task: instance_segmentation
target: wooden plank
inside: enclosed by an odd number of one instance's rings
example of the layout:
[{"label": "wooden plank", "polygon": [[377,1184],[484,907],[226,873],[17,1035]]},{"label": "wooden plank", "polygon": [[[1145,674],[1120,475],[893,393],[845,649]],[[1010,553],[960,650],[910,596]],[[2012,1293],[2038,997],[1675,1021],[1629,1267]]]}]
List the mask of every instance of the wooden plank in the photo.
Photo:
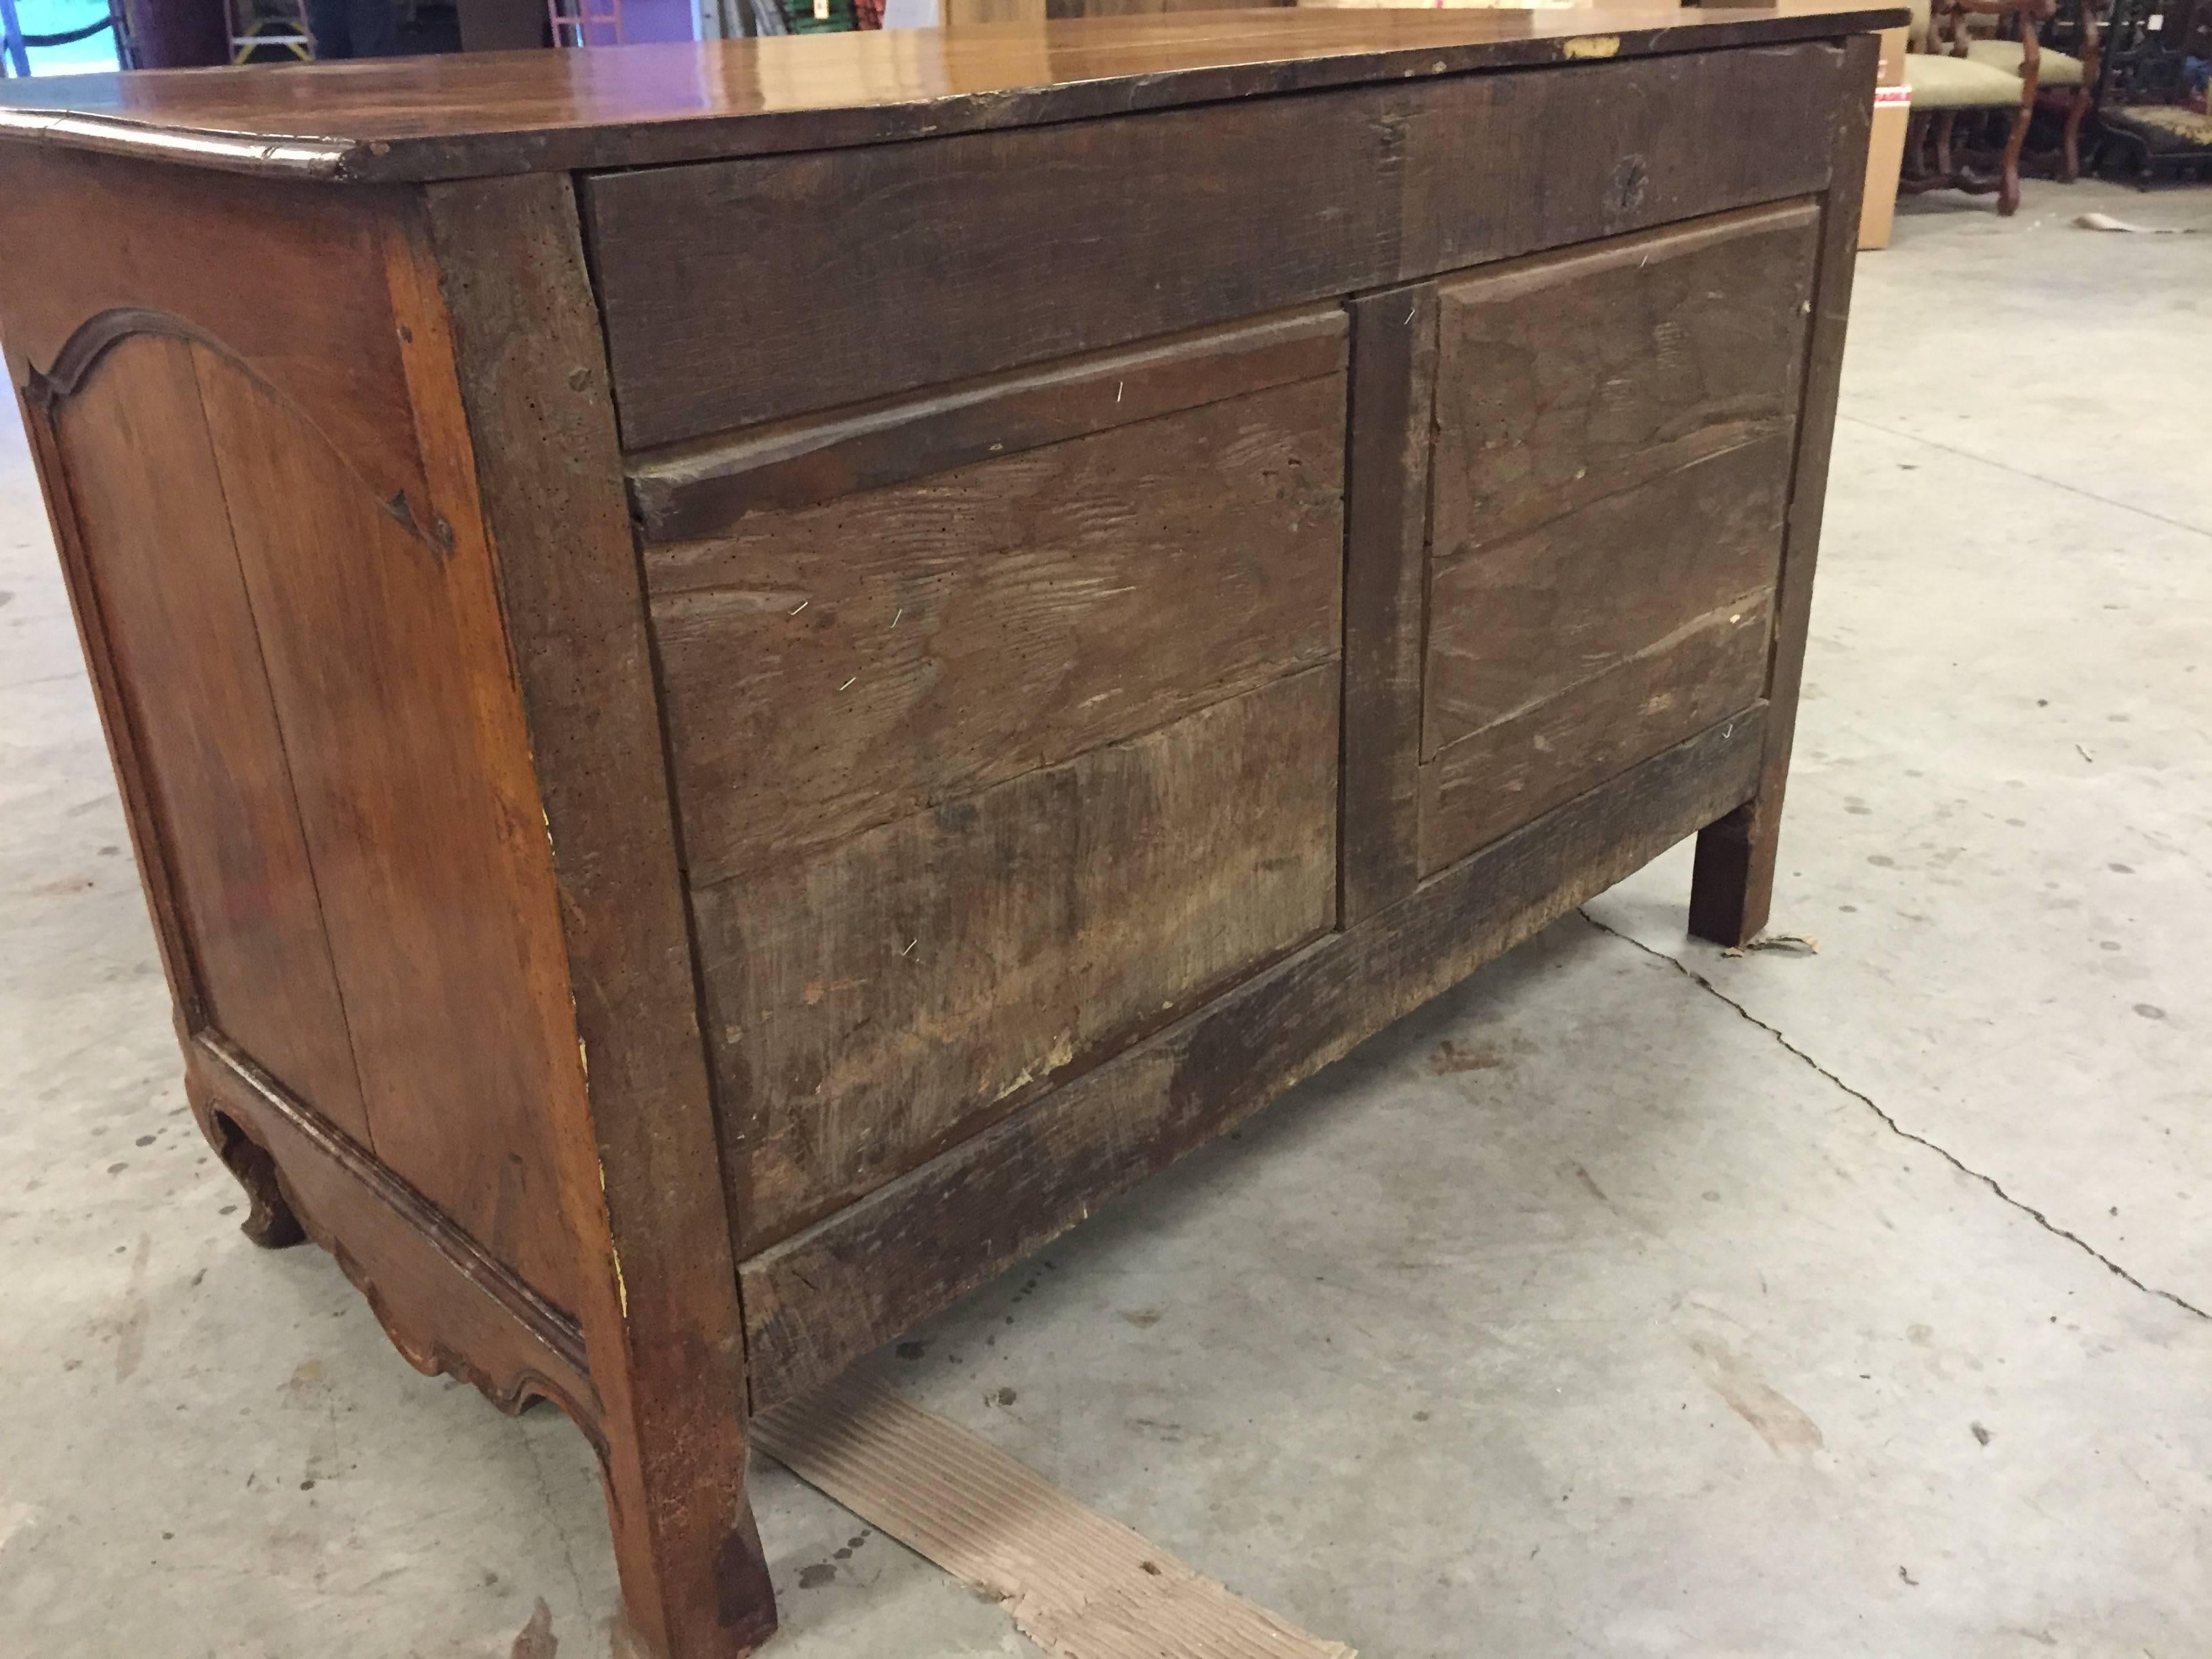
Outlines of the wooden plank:
[{"label": "wooden plank", "polygon": [[1424,874],[1437,872],[1552,808],[1758,701],[1765,673],[1771,615],[1770,596],[1760,591],[1688,623],[1657,642],[1611,663],[1587,679],[1454,743],[1421,767],[1420,862]]},{"label": "wooden plank", "polygon": [[1163,723],[1339,653],[1344,380],[1329,374],[795,512],[750,514],[717,540],[647,550],[653,621],[690,878],[696,887],[765,867]]},{"label": "wooden plank", "polygon": [[[266,178],[410,180],[656,165],[708,156],[862,145],[1372,82],[1821,38],[1905,25],[1903,8],[1844,0],[1801,0],[1793,5],[1682,10],[1671,4],[1409,13],[1304,9],[1168,20],[1154,16],[1060,19],[1018,30],[895,30],[814,38],[649,44],[618,53],[454,54],[356,62],[342,75],[318,75],[309,97],[289,77],[185,73],[10,81],[0,106],[0,137],[129,153]],[[992,21],[1023,15],[1017,7],[999,9]]]},{"label": "wooden plank", "polygon": [[[1503,258],[1820,189],[1829,168],[1828,90],[1842,64],[1834,47],[1809,44],[1589,65],[1534,76],[1466,76],[1176,110],[1147,119],[1082,122],[837,154],[756,158],[591,176],[582,185],[625,444],[642,447],[1076,354]],[[858,238],[818,207],[828,198],[870,204],[870,234]]]},{"label": "wooden plank", "polygon": [[1440,287],[1443,349],[1436,530],[1437,559],[1448,562],[1718,453],[1793,431],[1817,241],[1818,204],[1802,200],[1705,218],[1558,254],[1515,261]]},{"label": "wooden plank", "polygon": [[536,1023],[512,943],[510,844],[522,821],[501,793],[479,716],[479,675],[504,676],[504,663],[486,659],[453,590],[446,549],[399,525],[319,427],[214,349],[191,347],[244,578],[280,720],[379,1158],[557,1306],[574,1309],[574,1246],[559,1221],[543,1048],[526,1039]]},{"label": "wooden plank", "polygon": [[1338,673],[1329,663],[1195,713],[1164,727],[868,833],[805,864],[781,865],[696,894],[701,966],[726,1143],[744,1152],[730,1169],[742,1250],[758,1249],[967,1136],[1331,927],[1334,920]]},{"label": "wooden plank", "polygon": [[1040,1653],[1097,1659],[1358,1659],[1349,1645],[1316,1637],[1203,1576],[1148,1539],[1093,1510],[979,1436],[915,1404],[878,1381],[855,1379],[755,1419],[752,1430],[761,1449],[872,1528],[908,1547],[1003,1607]]},{"label": "wooden plank", "polygon": [[1729,449],[1623,493],[1608,496],[1473,555],[1436,562],[1431,579],[1422,748],[1426,761],[1498,722],[1519,716],[1675,635],[1684,625],[1772,585],[1778,568],[1791,444],[1779,434]]},{"label": "wooden plank", "polygon": [[211,1024],[358,1146],[374,1144],[255,623],[239,567],[188,343],[171,337],[139,336],[116,345],[51,418],[88,582],[78,601],[112,664],[120,716],[131,726],[143,779],[146,857],[162,869],[187,963],[186,1022]]},{"label": "wooden plank", "polygon": [[[1459,83],[1472,107],[1451,111],[1412,151],[1403,212],[1426,271],[1454,271],[1498,259],[1600,240],[1812,193],[1826,186],[1832,164],[1830,104],[1844,88],[1844,54],[1833,45],[1773,47],[1528,76],[1478,77]],[[1470,191],[1470,180],[1491,175],[1519,180],[1511,190]]]},{"label": "wooden plank", "polygon": [[1345,595],[1343,783],[1340,923],[1350,926],[1405,895],[1417,880],[1425,562],[1437,347],[1437,295],[1433,283],[1382,291],[1352,301],[1354,359],[1349,414]]},{"label": "wooden plank", "polygon": [[1346,324],[1343,309],[1334,306],[1289,313],[1237,328],[1176,336],[1133,349],[1094,354],[1024,374],[968,382],[923,399],[897,398],[748,432],[744,436],[678,445],[633,459],[629,477],[634,513],[647,542],[672,542],[714,536],[747,512],[801,507],[1167,415],[1233,396],[1342,372],[1347,364]]},{"label": "wooden plank", "polygon": [[532,1109],[555,1127],[562,1182],[555,1221],[573,1241],[583,1335],[602,1403],[596,1426],[629,1623],[652,1652],[679,1656],[746,1653],[775,1630],[775,1601],[746,1490],[742,1326],[706,1066],[640,571],[629,527],[605,365],[569,179],[561,176],[441,187],[425,192],[422,220],[393,252],[394,281],[418,342],[417,404],[442,428],[436,453],[471,458],[484,537],[480,552],[512,653],[516,728],[506,756],[533,769],[537,819],[515,831],[541,862],[511,907],[542,957],[531,981],[547,1024],[564,1039],[563,1065]]},{"label": "wooden plank", "polygon": [[1782,811],[1809,627],[1811,596],[1828,475],[1863,191],[1878,41],[1869,34],[1845,42],[1845,68],[1832,106],[1832,185],[1823,198],[1820,256],[1802,386],[1803,391],[1766,695],[1773,711],[1756,797],[1699,836],[1690,910],[1690,930],[1701,937],[1733,946],[1753,937],[1765,926],[1771,903]]},{"label": "wooden plank", "polygon": [[1558,255],[1521,260],[1443,286],[1421,745],[1419,869],[1431,874],[1567,799],[1756,701],[1764,689],[1770,594],[1779,563],[1817,215],[1802,200],[1722,215]]},{"label": "wooden plank", "polygon": [[755,1409],[764,1409],[817,1384],[1072,1226],[1103,1202],[1235,1124],[1293,1084],[1644,863],[1742,795],[1757,774],[1764,721],[1758,712],[1706,732],[1540,819],[1346,932],[1327,937],[1124,1054],[815,1227],[742,1264]]}]

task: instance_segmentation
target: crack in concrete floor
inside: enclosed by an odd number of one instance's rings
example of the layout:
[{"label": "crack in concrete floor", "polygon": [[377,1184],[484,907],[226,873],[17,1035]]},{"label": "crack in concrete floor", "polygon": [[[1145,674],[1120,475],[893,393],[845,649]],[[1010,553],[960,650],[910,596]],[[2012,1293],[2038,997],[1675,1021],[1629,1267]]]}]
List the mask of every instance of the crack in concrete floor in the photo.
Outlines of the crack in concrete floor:
[{"label": "crack in concrete floor", "polygon": [[1895,1134],[1929,1150],[1961,1173],[1979,1182],[2006,1204],[2029,1217],[2043,1230],[2075,1245],[2127,1284],[2147,1295],[2162,1298],[2201,1320],[2212,1321],[2212,1316],[2176,1293],[2146,1283],[2073,1231],[2054,1221],[2042,1211],[2010,1194],[1995,1177],[1974,1169],[1939,1144],[1902,1126],[1894,1115],[1865,1092],[1851,1085],[1789,1038],[1781,1030],[1759,1017],[1680,959],[1644,943],[1578,908],[1577,914],[1595,930],[1630,945],[1641,952],[1667,964],[1733,1010],[1741,1018],[1769,1035],[1778,1045],[1838,1089],[1866,1106]]},{"label": "crack in concrete floor", "polygon": [[1869,419],[1863,415],[1839,410],[1837,419],[1912,444],[1932,448],[2121,511],[2136,514],[2196,536],[2212,537],[2212,531],[2200,525],[2087,489],[2083,487],[1976,451]]}]

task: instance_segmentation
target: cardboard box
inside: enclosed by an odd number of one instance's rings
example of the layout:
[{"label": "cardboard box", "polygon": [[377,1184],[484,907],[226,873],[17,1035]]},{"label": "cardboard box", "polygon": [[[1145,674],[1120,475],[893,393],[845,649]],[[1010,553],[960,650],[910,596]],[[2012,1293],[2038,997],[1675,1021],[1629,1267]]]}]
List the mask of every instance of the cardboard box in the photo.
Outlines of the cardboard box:
[{"label": "cardboard box", "polygon": [[1880,84],[1875,90],[1875,104],[1872,114],[1869,157],[1857,244],[1860,252],[1884,248],[1889,244],[1911,106],[1910,89],[1899,82]]},{"label": "cardboard box", "polygon": [[1902,27],[1879,32],[1877,85],[1885,87],[1902,85],[1905,79],[1905,57],[1907,48],[1908,29]]}]

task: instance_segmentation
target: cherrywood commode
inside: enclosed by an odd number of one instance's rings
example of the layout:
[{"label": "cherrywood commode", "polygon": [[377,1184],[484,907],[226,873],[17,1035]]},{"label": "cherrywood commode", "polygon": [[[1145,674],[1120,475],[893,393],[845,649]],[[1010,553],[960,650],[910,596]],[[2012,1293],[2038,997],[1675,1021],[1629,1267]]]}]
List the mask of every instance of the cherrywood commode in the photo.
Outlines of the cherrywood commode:
[{"label": "cherrywood commode", "polygon": [[829,1377],[1686,835],[1699,831],[1692,927],[1732,942],[1764,924],[1807,626],[1879,29],[1904,14],[1842,4],[1759,10],[1198,15],[680,48],[12,84],[0,117],[0,318],[163,951],[196,1117],[252,1197],[251,1236],[328,1247],[415,1364],[468,1376],[503,1408],[554,1400],[601,1453],[628,1613],[647,1649],[678,1659],[729,1659],[772,1632],[775,1606],[744,1489],[747,1417]]}]

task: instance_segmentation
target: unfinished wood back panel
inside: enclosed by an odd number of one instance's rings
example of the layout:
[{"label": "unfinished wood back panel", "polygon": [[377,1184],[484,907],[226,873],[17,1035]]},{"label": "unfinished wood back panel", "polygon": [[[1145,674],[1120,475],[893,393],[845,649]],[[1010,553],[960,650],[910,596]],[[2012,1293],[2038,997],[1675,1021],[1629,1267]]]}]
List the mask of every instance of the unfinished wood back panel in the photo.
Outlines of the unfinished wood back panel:
[{"label": "unfinished wood back panel", "polygon": [[720,520],[717,533],[647,546],[646,562],[688,870],[696,888],[789,862],[866,831],[1172,720],[1340,653],[1346,325],[1333,308],[771,433],[662,467],[653,485],[670,521]]},{"label": "unfinished wood back panel", "polygon": [[1661,853],[1742,798],[1756,777],[1765,713],[1759,707],[1650,760],[1458,864],[1394,905],[1319,941],[897,1182],[741,1265],[755,1408],[767,1407],[818,1385],[1092,1213],[1115,1194],[1225,1130],[1277,1094]]},{"label": "unfinished wood back panel", "polygon": [[1347,326],[1340,307],[1292,313],[745,433],[633,462],[655,640],[740,1248],[755,1249],[871,1189],[1333,924]]},{"label": "unfinished wood back panel", "polygon": [[1790,483],[1818,225],[1815,204],[1795,201],[1718,216],[1440,283],[1422,713],[1421,868],[1430,872],[1761,696]]},{"label": "unfinished wood back panel", "polygon": [[744,1255],[762,1248],[890,1180],[1328,930],[1334,923],[1338,672],[1332,661],[1220,702],[1166,726],[873,830],[809,860],[787,864],[695,896],[710,1042]]},{"label": "unfinished wood back panel", "polygon": [[[1828,175],[1827,125],[1844,69],[1834,45],[1809,43],[1552,70],[1401,82],[816,155],[762,157],[592,175],[582,185],[624,443],[636,448],[1062,356],[1821,188]],[[853,234],[849,213],[865,212],[869,234]]]},{"label": "unfinished wood back panel", "polygon": [[1771,594],[1762,592],[1692,622],[1515,716],[1498,722],[1449,746],[1420,769],[1420,848],[1422,868],[1437,872],[1553,807],[1681,740],[1676,734],[1719,725],[1757,702],[1765,675],[1772,620]]}]

